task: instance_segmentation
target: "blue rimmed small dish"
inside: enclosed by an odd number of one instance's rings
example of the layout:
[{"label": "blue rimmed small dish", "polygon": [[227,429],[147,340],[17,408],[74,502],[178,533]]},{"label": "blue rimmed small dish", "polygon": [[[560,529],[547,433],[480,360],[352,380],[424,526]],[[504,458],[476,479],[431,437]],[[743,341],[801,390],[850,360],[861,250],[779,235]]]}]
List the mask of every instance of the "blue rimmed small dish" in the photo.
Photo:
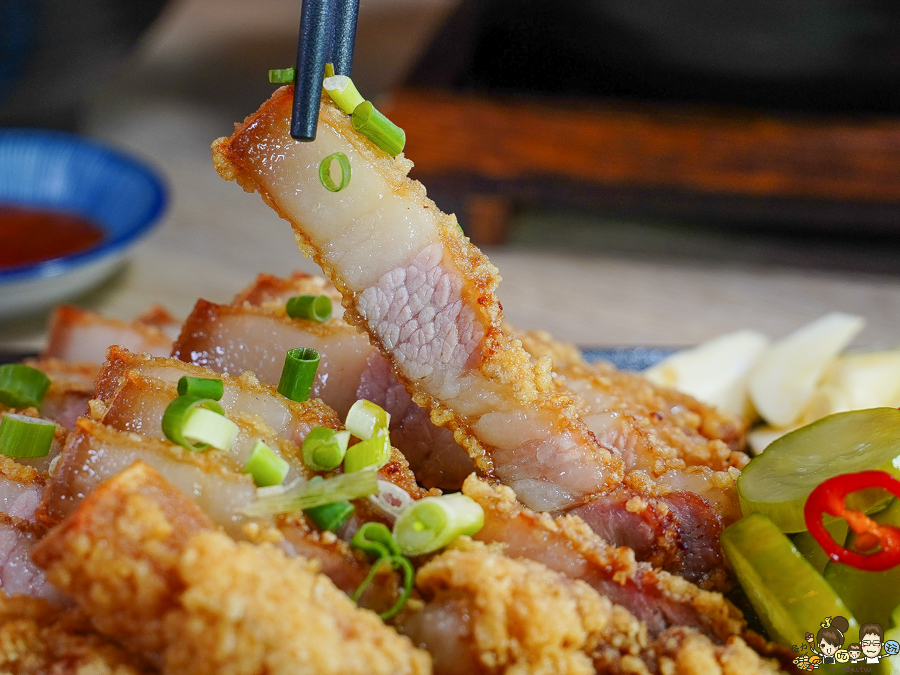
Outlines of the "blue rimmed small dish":
[{"label": "blue rimmed small dish", "polygon": [[90,140],[60,132],[20,129],[0,129],[0,205],[66,212],[82,216],[103,229],[103,236],[99,243],[83,251],[39,262],[10,267],[0,267],[0,317],[38,309],[83,291],[105,278],[119,266],[136,243],[150,232],[163,214],[167,200],[166,188],[158,173],[142,162]]}]

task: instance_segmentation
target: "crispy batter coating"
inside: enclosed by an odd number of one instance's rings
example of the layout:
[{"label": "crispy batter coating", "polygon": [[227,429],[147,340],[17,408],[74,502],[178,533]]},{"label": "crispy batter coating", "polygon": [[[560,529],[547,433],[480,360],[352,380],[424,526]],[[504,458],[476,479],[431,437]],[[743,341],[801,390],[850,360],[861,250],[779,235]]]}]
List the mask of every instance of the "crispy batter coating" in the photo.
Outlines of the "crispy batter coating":
[{"label": "crispy batter coating", "polygon": [[[581,581],[574,581],[531,560],[514,560],[502,554],[500,548],[460,538],[454,548],[429,561],[417,574],[416,585],[428,602],[424,611],[432,614],[429,622],[407,620],[413,635],[438,651],[435,667],[438,674],[464,672],[516,675],[615,673],[638,675],[767,675],[782,672],[776,661],[760,657],[741,637],[733,636],[720,645],[692,628],[671,628],[651,640],[646,625]],[[448,651],[443,633],[449,630],[456,635],[458,648]],[[434,619],[435,612],[444,612],[441,622]],[[467,663],[468,670],[459,669],[457,663]]]},{"label": "crispy batter coating", "polygon": [[318,573],[318,564],[299,558],[290,558],[270,544],[237,543],[216,530],[198,507],[147,465],[139,462],[95,489],[71,516],[45,538],[33,555],[38,563],[46,567],[53,582],[72,598],[104,634],[116,638],[160,665],[163,673],[266,675],[383,673],[419,675],[431,672],[429,657],[367,610],[360,609],[327,578]]},{"label": "crispy batter coating", "polygon": [[166,643],[162,628],[163,617],[174,607],[183,583],[176,573],[179,558],[190,537],[201,531],[214,528],[212,522],[189,498],[172,486],[147,464],[137,462],[90,493],[77,509],[35,547],[32,556],[35,562],[46,569],[49,580],[78,604],[91,618],[99,630],[140,653],[153,654],[163,651]]},{"label": "crispy batter coating", "polygon": [[774,675],[782,672],[776,661],[762,658],[741,639],[736,637],[731,639],[724,645],[714,645],[709,639],[693,630],[676,628],[668,631],[656,640],[654,647],[659,663],[659,672],[669,675]]},{"label": "crispy batter coating", "polygon": [[476,536],[481,540],[503,544],[508,555],[535,560],[574,579],[581,579],[617,604],[622,605],[647,624],[651,637],[671,626],[686,625],[693,626],[720,642],[745,632],[745,625],[739,611],[720,594],[701,589],[685,579],[653,568],[646,563],[636,562],[632,551],[624,547],[611,546],[595,533],[577,516],[568,515],[554,519],[547,515],[534,513],[519,503],[511,489],[504,486],[492,486],[472,475],[464,483],[463,492],[479,503],[485,511],[485,526]]},{"label": "crispy batter coating", "polygon": [[358,608],[324,576],[317,573],[318,565],[299,559],[290,559],[271,545],[254,546],[243,542],[237,543],[218,533],[208,532],[192,538],[179,563],[179,573],[186,585],[179,608],[166,618],[168,645],[165,657],[165,672],[174,673],[236,675],[240,674],[293,675],[351,675],[355,673],[414,674],[431,672],[429,656],[381,622],[375,614]]},{"label": "crispy batter coating", "polygon": [[626,611],[614,605],[581,581],[572,581],[540,564],[524,560],[513,560],[482,544],[462,540],[457,550],[449,550],[426,564],[417,572],[416,585],[425,597],[439,601],[451,598],[467,603],[466,610],[459,616],[468,618],[469,637],[480,672],[522,675],[594,674],[594,653],[602,651],[615,661],[626,655],[634,657],[646,647],[646,629]]},{"label": "crispy batter coating", "polygon": [[8,597],[0,591],[0,672],[4,675],[149,675],[156,672],[134,655],[127,653],[114,643],[95,632],[86,617],[77,610],[59,608],[40,599],[23,596]]}]

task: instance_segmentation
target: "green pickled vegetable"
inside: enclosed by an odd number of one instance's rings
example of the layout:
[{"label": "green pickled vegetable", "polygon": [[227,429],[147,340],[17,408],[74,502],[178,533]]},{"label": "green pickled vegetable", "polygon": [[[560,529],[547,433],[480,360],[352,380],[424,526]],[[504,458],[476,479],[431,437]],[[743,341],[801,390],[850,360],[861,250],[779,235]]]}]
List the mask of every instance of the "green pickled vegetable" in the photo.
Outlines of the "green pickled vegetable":
[{"label": "green pickled vegetable", "polygon": [[823,578],[803,557],[773,522],[761,514],[754,514],[740,520],[725,530],[721,537],[722,549],[737,578],[772,640],[787,647],[805,644],[805,633],[820,624],[824,617],[841,615],[849,619],[851,633],[859,628],[847,606]]},{"label": "green pickled vegetable", "polygon": [[[888,626],[894,609],[900,604],[900,566],[879,572],[866,571],[847,565],[830,561],[825,568],[824,577],[845,602],[852,612],[866,622],[880,623],[884,627]],[[878,523],[900,526],[900,500],[894,499],[885,510],[870,517]],[[851,532],[846,541],[847,547],[851,548],[856,538]]]},{"label": "green pickled vegetable", "polygon": [[[806,499],[815,487],[833,476],[867,470],[882,470],[900,478],[900,411],[893,408],[876,408],[831,415],[799,429],[775,441],[760,455],[756,457],[746,466],[737,482],[737,488],[743,514],[761,513],[767,516],[784,532],[801,532],[806,530],[803,509]],[[850,509],[868,511],[884,503],[888,499],[880,489],[856,493],[846,502]]]}]

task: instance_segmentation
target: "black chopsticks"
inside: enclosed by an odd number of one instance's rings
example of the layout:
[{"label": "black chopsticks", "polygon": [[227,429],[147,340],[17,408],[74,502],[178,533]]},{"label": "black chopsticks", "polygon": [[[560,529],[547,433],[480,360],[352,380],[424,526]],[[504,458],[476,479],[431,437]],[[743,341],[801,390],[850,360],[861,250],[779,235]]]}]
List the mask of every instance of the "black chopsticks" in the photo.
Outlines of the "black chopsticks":
[{"label": "black chopsticks", "polygon": [[302,4],[290,133],[293,138],[300,141],[310,141],[315,140],[325,64],[331,61],[336,75],[350,75],[352,65],[359,4],[359,0],[303,0]]}]

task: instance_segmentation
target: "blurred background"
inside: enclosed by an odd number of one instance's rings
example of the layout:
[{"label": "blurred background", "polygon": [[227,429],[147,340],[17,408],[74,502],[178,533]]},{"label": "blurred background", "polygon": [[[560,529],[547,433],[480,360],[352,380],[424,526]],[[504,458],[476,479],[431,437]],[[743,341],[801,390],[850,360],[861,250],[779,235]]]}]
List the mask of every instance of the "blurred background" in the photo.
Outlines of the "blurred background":
[{"label": "blurred background", "polygon": [[[467,233],[488,252],[504,278],[499,293],[510,322],[523,328],[543,328],[583,346],[692,344],[745,326],[779,337],[829,310],[853,311],[869,320],[859,344],[894,347],[900,338],[900,7],[889,1],[797,0],[569,0],[361,0],[354,77],[360,90],[408,132],[407,153],[440,208],[457,213]],[[171,205],[162,226],[138,248],[129,265],[75,302],[127,319],[155,301],[184,316],[199,296],[223,302],[261,270],[277,274],[316,268],[297,253],[290,231],[260,200],[221,180],[211,166],[209,144],[257,108],[272,91],[266,71],[294,63],[300,0],[0,0],[0,127],[37,126],[74,130],[145,158],[163,172],[171,192]],[[43,340],[43,312],[0,322],[0,347],[30,348]]]}]

